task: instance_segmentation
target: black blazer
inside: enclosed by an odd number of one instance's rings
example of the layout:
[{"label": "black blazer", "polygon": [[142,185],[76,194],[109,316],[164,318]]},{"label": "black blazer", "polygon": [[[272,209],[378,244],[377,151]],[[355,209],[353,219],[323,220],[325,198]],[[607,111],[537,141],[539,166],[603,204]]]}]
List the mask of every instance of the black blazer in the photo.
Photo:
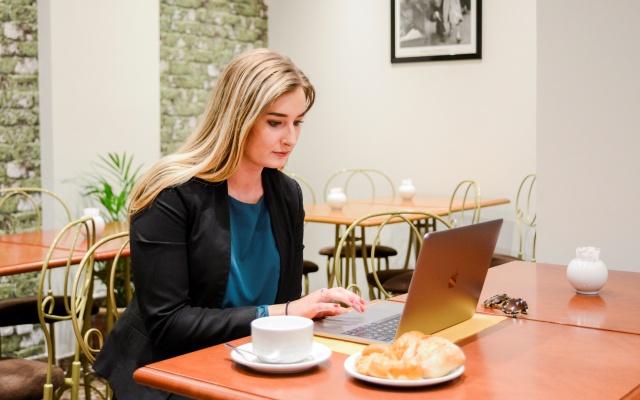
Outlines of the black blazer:
[{"label": "black blazer", "polygon": [[[230,268],[231,238],[227,182],[213,183],[193,178],[187,183],[162,191],[150,207],[132,217],[130,229],[131,243],[131,264],[135,289],[132,301],[109,335],[94,365],[95,372],[106,378],[118,399],[165,399],[168,393],[134,383],[132,373],[139,367],[171,357],[250,335],[250,323],[256,316],[256,306],[227,309],[219,309],[225,293]],[[301,293],[304,213],[301,189],[296,181],[277,170],[265,169],[262,174],[264,197],[269,213],[276,245],[280,255],[280,273],[276,298],[276,304],[300,298]]]}]

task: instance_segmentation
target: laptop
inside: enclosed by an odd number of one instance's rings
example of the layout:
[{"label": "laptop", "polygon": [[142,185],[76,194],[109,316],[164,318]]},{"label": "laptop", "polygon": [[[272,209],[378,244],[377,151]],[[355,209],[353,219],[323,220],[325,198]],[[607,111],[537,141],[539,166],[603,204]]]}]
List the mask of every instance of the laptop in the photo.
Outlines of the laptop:
[{"label": "laptop", "polygon": [[387,300],[377,301],[366,307],[364,313],[350,312],[337,316],[327,317],[314,321],[314,334],[321,336],[362,343],[391,343],[404,332],[416,330],[429,335],[469,319],[474,315],[495,248],[503,221],[498,219],[446,230],[426,233],[416,264],[405,303]]}]

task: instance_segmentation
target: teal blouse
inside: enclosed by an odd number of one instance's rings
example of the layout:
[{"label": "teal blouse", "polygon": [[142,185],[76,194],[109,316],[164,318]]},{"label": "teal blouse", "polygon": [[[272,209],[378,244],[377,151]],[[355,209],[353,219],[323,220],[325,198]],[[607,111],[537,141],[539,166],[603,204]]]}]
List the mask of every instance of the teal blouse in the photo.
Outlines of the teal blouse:
[{"label": "teal blouse", "polygon": [[231,266],[227,288],[221,308],[265,305],[266,304],[274,304],[278,287],[278,279],[280,272],[280,258],[271,227],[271,221],[263,196],[258,203],[254,204],[243,203],[229,196],[231,239]]}]

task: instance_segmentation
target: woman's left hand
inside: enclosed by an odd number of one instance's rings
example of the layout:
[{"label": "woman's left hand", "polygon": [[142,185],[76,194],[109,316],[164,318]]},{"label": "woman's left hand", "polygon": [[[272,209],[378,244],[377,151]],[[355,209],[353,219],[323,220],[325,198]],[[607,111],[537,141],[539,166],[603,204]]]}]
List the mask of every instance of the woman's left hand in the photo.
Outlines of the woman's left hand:
[{"label": "woman's left hand", "polygon": [[[328,316],[339,315],[350,311],[351,308],[361,313],[365,311],[364,305],[365,301],[353,292],[340,287],[333,288],[324,288],[311,293],[304,297],[298,300],[290,302],[287,308],[287,315],[296,315],[311,318],[318,318]],[[342,303],[350,307],[343,307],[338,303]]]}]

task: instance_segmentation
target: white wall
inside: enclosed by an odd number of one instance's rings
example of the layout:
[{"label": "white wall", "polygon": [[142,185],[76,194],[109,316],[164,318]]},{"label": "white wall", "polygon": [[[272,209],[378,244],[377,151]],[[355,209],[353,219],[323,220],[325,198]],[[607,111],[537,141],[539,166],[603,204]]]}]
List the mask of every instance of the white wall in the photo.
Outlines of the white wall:
[{"label": "white wall", "polygon": [[74,218],[80,216],[83,201],[78,194],[78,185],[68,182],[91,170],[90,162],[109,152],[134,154],[134,164],[149,166],[160,157],[159,23],[159,5],[157,1],[133,1],[40,0],[38,4],[40,86],[42,173],[42,185],[53,190],[71,205]]},{"label": "white wall", "polygon": [[575,248],[579,246],[601,247],[601,258],[610,269],[640,271],[640,259],[636,254],[640,240],[640,215],[636,208],[640,195],[640,164],[638,153],[640,149],[640,80],[637,75],[640,70],[640,28],[636,20],[640,10],[640,3],[634,0],[617,1],[614,7],[602,7],[594,1],[568,0],[559,1],[538,0],[538,155],[538,231],[540,260],[566,264],[575,256]]},{"label": "white wall", "polygon": [[[525,175],[536,170],[536,4],[532,1],[493,0],[484,2],[483,33],[483,58],[476,60],[390,64],[390,1],[384,0],[269,0],[269,46],[288,55],[310,78],[317,90],[317,102],[306,119],[300,140],[287,168],[307,178],[319,194],[327,178],[335,170],[352,167],[383,169],[399,184],[402,178],[412,178],[421,193],[449,195],[461,179],[473,179],[479,182],[484,197],[505,197],[514,201],[518,185]],[[506,218],[498,247],[499,251],[515,254],[514,203],[483,210],[481,219]],[[324,265],[324,259],[317,255],[317,249],[332,242],[333,228],[308,223],[305,236],[306,257]],[[315,274],[311,281],[312,290],[327,284],[323,274]]]},{"label": "white wall", "polygon": [[[108,152],[126,152],[134,157],[134,163],[149,166],[160,157],[159,2],[149,0],[141,1],[119,0],[104,1],[66,0],[42,1],[38,1],[41,157],[42,185],[56,192],[70,205],[74,217],[79,217],[84,202],[78,194],[79,187],[69,181],[91,170],[90,163]],[[73,353],[71,325],[55,328],[58,357]],[[61,227],[58,216],[45,221],[49,227]]]}]

